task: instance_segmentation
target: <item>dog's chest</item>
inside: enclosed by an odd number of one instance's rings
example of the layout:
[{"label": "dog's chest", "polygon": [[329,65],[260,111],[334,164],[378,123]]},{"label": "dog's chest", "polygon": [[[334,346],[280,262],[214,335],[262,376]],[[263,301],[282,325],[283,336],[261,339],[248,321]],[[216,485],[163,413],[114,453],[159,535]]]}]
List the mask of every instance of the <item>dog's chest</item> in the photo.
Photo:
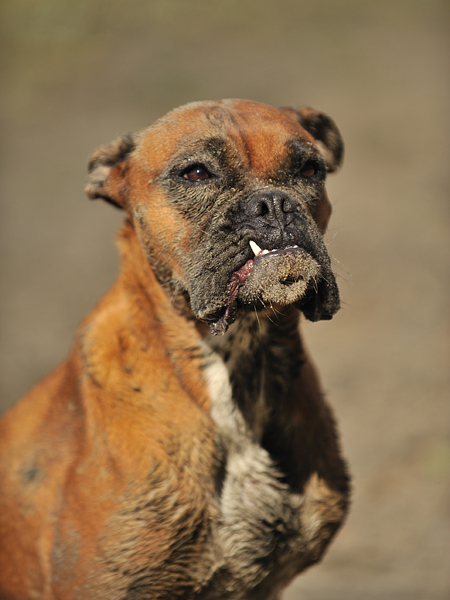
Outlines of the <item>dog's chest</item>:
[{"label": "dog's chest", "polygon": [[[291,491],[270,455],[260,444],[266,423],[270,417],[272,399],[265,397],[268,388],[266,378],[271,376],[270,365],[265,364],[265,357],[245,328],[227,348],[209,348],[204,370],[211,399],[211,415],[217,427],[225,474],[221,485],[219,502],[220,518],[213,528],[214,543],[221,565],[213,579],[215,592],[220,586],[220,572],[224,581],[223,598],[266,598],[269,590],[276,590],[280,582],[290,578],[298,571],[298,559],[303,553],[301,534],[301,497]],[[250,595],[250,590],[257,589],[260,584],[265,589]]]}]

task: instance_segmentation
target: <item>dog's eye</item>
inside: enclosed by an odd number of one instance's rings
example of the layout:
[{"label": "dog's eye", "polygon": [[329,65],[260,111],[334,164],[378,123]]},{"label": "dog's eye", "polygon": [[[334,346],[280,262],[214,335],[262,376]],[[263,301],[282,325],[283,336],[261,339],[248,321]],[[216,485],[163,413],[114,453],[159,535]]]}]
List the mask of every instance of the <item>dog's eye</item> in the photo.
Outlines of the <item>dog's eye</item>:
[{"label": "dog's eye", "polygon": [[191,181],[204,181],[211,178],[212,176],[208,169],[203,165],[193,165],[184,170],[181,175],[185,179]]},{"label": "dog's eye", "polygon": [[302,177],[306,178],[310,178],[314,176],[317,172],[317,168],[316,167],[313,163],[309,162],[306,162],[301,169],[300,173]]}]

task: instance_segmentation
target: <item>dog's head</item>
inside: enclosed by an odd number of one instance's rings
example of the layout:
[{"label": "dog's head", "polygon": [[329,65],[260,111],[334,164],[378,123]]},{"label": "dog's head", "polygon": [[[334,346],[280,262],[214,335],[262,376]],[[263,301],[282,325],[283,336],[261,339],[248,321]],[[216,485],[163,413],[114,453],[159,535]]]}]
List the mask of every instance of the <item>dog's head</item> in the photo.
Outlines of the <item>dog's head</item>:
[{"label": "dog's head", "polygon": [[344,147],[336,124],[326,115],[311,108],[275,108],[242,99],[190,104],[174,110],[147,129],[100,148],[92,155],[89,165],[90,176],[86,191],[90,198],[102,198],[124,209],[132,222],[141,245],[150,263],[157,272],[170,280],[172,287],[187,294],[195,317],[210,324],[212,333],[224,333],[239,309],[294,304],[311,320],[330,319],[339,308],[339,295],[323,236],[332,210],[324,187],[327,172],[335,171],[341,162]]}]

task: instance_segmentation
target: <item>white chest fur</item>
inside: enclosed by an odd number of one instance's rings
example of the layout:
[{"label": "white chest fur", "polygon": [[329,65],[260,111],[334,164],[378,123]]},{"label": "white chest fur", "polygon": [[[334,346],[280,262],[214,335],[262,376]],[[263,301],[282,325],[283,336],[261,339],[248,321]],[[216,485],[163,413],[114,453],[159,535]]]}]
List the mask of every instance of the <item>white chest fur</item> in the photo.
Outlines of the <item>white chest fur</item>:
[{"label": "white chest fur", "polygon": [[[217,559],[209,590],[214,589],[213,595],[206,593],[202,598],[274,600],[291,579],[308,565],[318,560],[327,544],[342,521],[346,511],[346,493],[330,486],[313,466],[307,471],[302,483],[294,491],[287,482],[287,478],[263,444],[263,436],[276,412],[282,409],[287,391],[286,380],[296,375],[283,368],[290,363],[291,351],[276,343],[270,335],[267,321],[260,323],[255,315],[247,315],[222,338],[216,338],[204,346],[205,357],[204,372],[211,400],[211,416],[217,426],[218,442],[224,465],[224,475],[218,499],[219,519],[213,526],[213,538]],[[333,432],[319,425],[316,433],[326,445]],[[300,443],[302,434],[291,429],[291,444]],[[279,397],[266,397],[274,389],[282,390]],[[303,443],[301,447],[308,453],[315,451]],[[325,412],[329,410],[324,403],[322,408]],[[280,430],[280,436],[288,434]]]},{"label": "white chest fur", "polygon": [[[302,496],[292,493],[282,479],[282,474],[276,466],[267,451],[260,445],[259,440],[267,413],[261,389],[255,391],[255,401],[262,415],[254,420],[251,429],[233,398],[229,370],[217,351],[209,349],[205,373],[212,402],[211,415],[217,426],[220,444],[223,449],[226,473],[220,498],[220,521],[215,531],[215,536],[224,565],[236,586],[235,593],[229,597],[236,598],[244,597],[249,598],[248,591],[264,581],[275,568],[278,575],[272,578],[270,598],[278,586],[276,580],[284,580],[288,575],[285,570],[292,571],[291,578],[298,570],[298,559],[304,554],[303,541],[300,533]],[[226,361],[230,366],[239,361],[239,355]],[[235,351],[240,354],[242,347]]]}]

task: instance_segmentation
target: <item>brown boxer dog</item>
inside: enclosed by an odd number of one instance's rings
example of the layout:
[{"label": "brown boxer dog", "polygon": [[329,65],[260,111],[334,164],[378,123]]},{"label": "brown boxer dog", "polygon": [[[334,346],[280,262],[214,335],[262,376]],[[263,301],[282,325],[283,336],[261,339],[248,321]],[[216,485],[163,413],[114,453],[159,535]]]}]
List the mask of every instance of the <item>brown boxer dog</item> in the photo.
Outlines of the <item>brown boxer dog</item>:
[{"label": "brown boxer dog", "polygon": [[329,116],[310,108],[273,108],[248,100],[195,103],[176,109],[149,128],[99,148],[89,162],[88,197],[102,198],[124,209],[127,219],[120,233],[122,270],[115,284],[80,325],[70,357],[4,416],[0,426],[0,599],[9,600],[275,599],[297,573],[318,560],[347,514],[349,484],[332,417],[299,334],[299,313],[311,320],[330,319],[339,307],[338,291],[323,238],[331,210],[324,187],[326,174],[340,166],[343,147],[339,131]]}]

